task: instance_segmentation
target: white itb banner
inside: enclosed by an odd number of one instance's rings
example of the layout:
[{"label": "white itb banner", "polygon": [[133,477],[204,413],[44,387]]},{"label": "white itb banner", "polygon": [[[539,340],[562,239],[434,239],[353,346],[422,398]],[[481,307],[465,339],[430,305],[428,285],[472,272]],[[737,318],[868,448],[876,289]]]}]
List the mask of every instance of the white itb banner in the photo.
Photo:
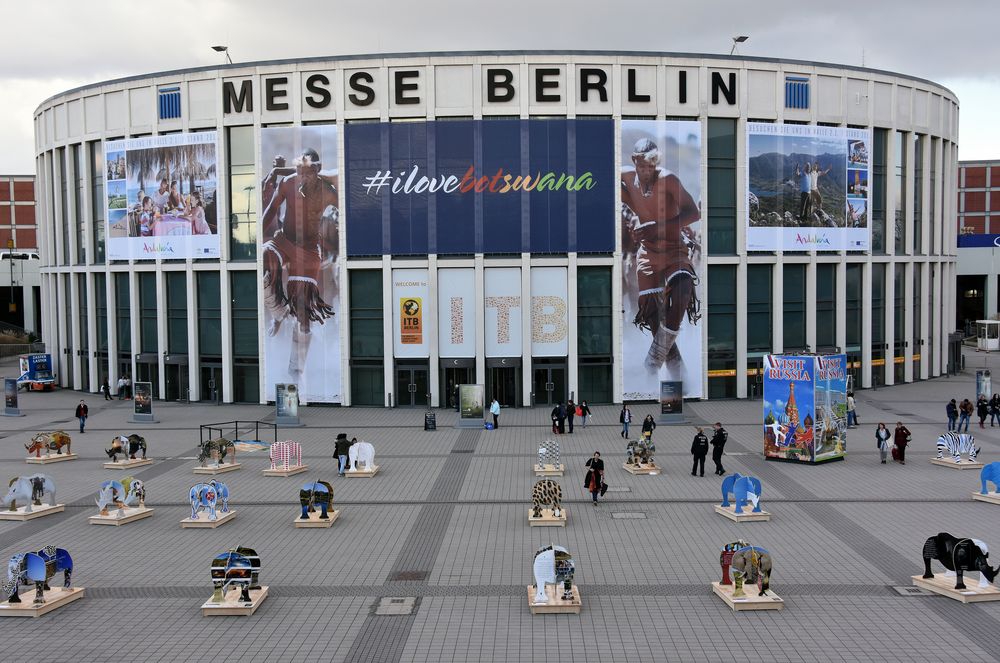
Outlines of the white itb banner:
[{"label": "white itb banner", "polygon": [[392,273],[393,293],[393,344],[394,356],[398,358],[429,358],[429,339],[433,329],[433,316],[429,314],[428,269],[393,269]]},{"label": "white itb banner", "polygon": [[522,357],[522,334],[521,269],[515,268],[485,268],[484,273],[485,307],[485,357]]},{"label": "white itb banner", "polygon": [[476,308],[475,273],[474,268],[445,268],[438,270],[438,304],[439,356],[445,358],[471,358],[476,356],[476,327],[475,312]]},{"label": "white itb banner", "polygon": [[568,355],[568,315],[567,288],[568,272],[565,267],[534,267],[530,269],[531,315],[531,356],[546,357],[564,357]]}]

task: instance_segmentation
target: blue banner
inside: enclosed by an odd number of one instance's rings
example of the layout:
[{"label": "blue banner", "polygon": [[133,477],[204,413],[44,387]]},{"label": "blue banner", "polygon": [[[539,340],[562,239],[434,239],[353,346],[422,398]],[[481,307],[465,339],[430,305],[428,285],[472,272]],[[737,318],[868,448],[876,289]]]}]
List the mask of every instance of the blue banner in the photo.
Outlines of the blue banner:
[{"label": "blue banner", "polygon": [[958,248],[989,248],[1000,247],[1000,234],[959,234],[957,244]]},{"label": "blue banner", "polygon": [[614,252],[614,124],[612,120],[501,120],[375,123],[348,123],[345,136],[347,254],[353,256],[460,254]]}]

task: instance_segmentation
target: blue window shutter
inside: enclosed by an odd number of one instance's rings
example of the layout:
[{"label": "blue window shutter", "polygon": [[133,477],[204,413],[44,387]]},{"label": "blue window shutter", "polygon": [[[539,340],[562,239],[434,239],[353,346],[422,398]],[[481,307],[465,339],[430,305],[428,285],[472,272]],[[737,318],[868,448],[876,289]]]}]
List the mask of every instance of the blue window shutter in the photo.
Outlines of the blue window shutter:
[{"label": "blue window shutter", "polygon": [[179,119],[181,116],[181,101],[180,88],[176,86],[172,87],[160,88],[158,92],[158,114],[160,120]]},{"label": "blue window shutter", "polygon": [[809,109],[809,79],[806,77],[794,76],[786,76],[785,81],[785,107],[792,109]]}]

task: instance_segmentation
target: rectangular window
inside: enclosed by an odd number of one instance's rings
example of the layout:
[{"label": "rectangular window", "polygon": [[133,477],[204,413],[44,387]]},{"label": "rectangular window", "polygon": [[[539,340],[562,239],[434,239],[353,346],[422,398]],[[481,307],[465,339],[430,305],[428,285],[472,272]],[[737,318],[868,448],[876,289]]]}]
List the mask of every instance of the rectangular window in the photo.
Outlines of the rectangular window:
[{"label": "rectangular window", "polygon": [[94,276],[94,297],[96,305],[96,321],[97,331],[96,335],[97,345],[97,351],[105,353],[108,351],[108,329],[107,327],[108,315],[106,285],[106,276],[102,273],[96,273]]},{"label": "rectangular window", "polygon": [[129,273],[118,273],[114,275],[115,279],[116,315],[117,326],[116,324],[117,343],[119,354],[131,354],[130,294]]},{"label": "rectangular window", "polygon": [[895,220],[895,254],[906,254],[906,226],[905,221],[907,196],[906,189],[907,133],[898,131],[894,134],[895,169],[896,189],[894,222]]},{"label": "rectangular window", "polygon": [[914,134],[914,149],[913,214],[914,221],[913,226],[913,246],[915,255],[923,255],[922,233],[923,211],[922,201],[923,183],[923,163],[924,145],[926,141],[926,136]]},{"label": "rectangular window", "polygon": [[228,128],[229,184],[230,239],[230,259],[235,261],[256,259],[257,185],[254,145],[255,130],[251,125]]},{"label": "rectangular window", "polygon": [[862,264],[847,264],[846,269],[846,282],[845,286],[846,306],[846,338],[847,352],[860,352],[862,333]]},{"label": "rectangular window", "polygon": [[886,163],[888,135],[888,130],[875,128],[873,134],[872,167],[872,193],[871,197],[872,213],[872,255],[885,255],[886,247]]},{"label": "rectangular window", "polygon": [[101,141],[92,141],[87,144],[90,151],[90,159],[92,167],[91,192],[91,209],[93,240],[94,251],[92,257],[94,264],[102,264],[106,263],[105,252],[104,174],[105,170]]},{"label": "rectangular window", "polygon": [[611,269],[607,267],[580,267],[577,271],[577,285],[578,321],[577,328],[579,356],[592,356],[599,355],[608,356],[612,355],[611,284]]},{"label": "rectangular window", "polygon": [[784,298],[783,321],[783,346],[786,353],[807,351],[806,330],[806,264],[785,264],[783,271],[783,294]]},{"label": "rectangular window", "polygon": [[76,221],[77,244],[76,251],[76,264],[86,264],[86,248],[87,242],[84,209],[83,211],[86,168],[86,153],[81,144],[71,146],[71,150],[75,173],[74,197],[73,201]]},{"label": "rectangular window", "polygon": [[809,78],[798,76],[785,76],[785,108],[794,109],[809,109]]},{"label": "rectangular window", "polygon": [[163,87],[158,90],[158,102],[159,120],[177,119],[181,118],[181,94],[179,86]]},{"label": "rectangular window", "polygon": [[[936,216],[935,212],[936,198],[937,162],[937,150],[939,139],[932,137],[930,150],[929,201],[928,219],[930,232],[932,238],[936,235]],[[929,249],[934,246],[933,239],[931,239]]]},{"label": "rectangular window", "polygon": [[69,192],[71,189],[71,185],[68,181],[68,170],[67,163],[68,157],[66,148],[58,148],[55,152],[60,172],[61,198],[61,218],[57,218],[57,223],[62,227],[62,245],[61,264],[66,265],[70,264],[69,242],[70,234],[70,225],[68,222],[70,205],[69,200]]},{"label": "rectangular window", "polygon": [[817,271],[816,286],[816,352],[831,351],[837,346],[836,335],[836,326],[837,322],[836,313],[836,265],[830,264],[820,264],[815,267]]},{"label": "rectangular window", "polygon": [[158,352],[157,320],[156,273],[144,272],[138,274],[140,317],[140,353],[154,353]]},{"label": "rectangular window", "polygon": [[222,353],[221,340],[221,309],[220,278],[218,272],[198,272],[197,277],[198,307],[198,328],[199,352],[202,357],[221,358]]},{"label": "rectangular window", "polygon": [[871,265],[872,272],[870,300],[871,310],[871,338],[872,360],[872,379],[874,384],[884,384],[884,372],[886,359],[885,342],[885,324],[886,308],[885,293],[886,265],[882,263],[875,263]]},{"label": "rectangular window", "polygon": [[231,300],[233,352],[234,357],[255,359],[259,356],[258,347],[257,298],[257,282],[256,271],[231,272]]},{"label": "rectangular window", "polygon": [[82,381],[81,388],[85,391],[89,391],[89,361],[88,314],[88,308],[89,304],[86,274],[77,274],[78,284],[79,326],[79,345],[77,349],[81,352],[80,358],[81,376]]},{"label": "rectangular window", "polygon": [[901,384],[904,380],[905,372],[905,351],[907,344],[905,337],[905,309],[904,305],[905,271],[905,264],[896,264],[894,270],[894,340],[893,363],[894,381]]},{"label": "rectangular window", "polygon": [[732,119],[708,118],[708,216],[707,221],[708,249],[709,255],[736,255],[736,121]]},{"label": "rectangular window", "polygon": [[708,350],[709,398],[735,398],[736,388],[736,269],[736,265],[710,265],[708,269]]},{"label": "rectangular window", "polygon": [[772,350],[773,330],[772,301],[772,266],[768,264],[752,264],[747,266],[747,353],[768,353]]},{"label": "rectangular window", "polygon": [[241,361],[237,360],[234,364],[233,369],[233,394],[234,402],[255,403],[259,402],[259,367],[257,363],[249,363],[245,360]]},{"label": "rectangular window", "polygon": [[382,284],[382,274],[380,270],[351,270],[349,274],[350,290],[350,314],[351,358],[376,358],[382,360],[384,351],[383,334]]},{"label": "rectangular window", "polygon": [[920,373],[919,369],[923,347],[922,346],[922,326],[921,313],[922,289],[921,285],[922,267],[920,263],[913,264],[913,333],[912,337],[913,355],[913,380],[920,379]]},{"label": "rectangular window", "polygon": [[166,282],[167,316],[167,349],[170,354],[188,354],[187,295],[186,274],[182,272],[169,272],[165,274]]}]

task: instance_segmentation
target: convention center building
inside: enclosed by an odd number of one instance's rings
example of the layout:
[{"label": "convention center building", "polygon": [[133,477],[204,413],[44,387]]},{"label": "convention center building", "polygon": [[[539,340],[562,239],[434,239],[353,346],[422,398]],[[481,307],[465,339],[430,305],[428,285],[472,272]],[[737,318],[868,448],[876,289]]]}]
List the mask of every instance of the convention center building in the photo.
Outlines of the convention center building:
[{"label": "convention center building", "polygon": [[765,354],[846,354],[852,389],[937,378],[954,366],[948,341],[955,319],[958,100],[948,88],[916,77],[850,66],[754,57],[638,52],[520,51],[372,55],[266,61],[168,71],[86,85],[49,98],[34,112],[43,335],[62,386],[92,392],[122,376],[151,384],[154,398],[264,403],[275,400],[276,385],[296,385],[302,403],[380,406],[453,407],[458,384],[480,384],[504,406],[542,406],[571,398],[593,404],[659,399],[662,381],[680,383],[685,398],[759,398]]}]

